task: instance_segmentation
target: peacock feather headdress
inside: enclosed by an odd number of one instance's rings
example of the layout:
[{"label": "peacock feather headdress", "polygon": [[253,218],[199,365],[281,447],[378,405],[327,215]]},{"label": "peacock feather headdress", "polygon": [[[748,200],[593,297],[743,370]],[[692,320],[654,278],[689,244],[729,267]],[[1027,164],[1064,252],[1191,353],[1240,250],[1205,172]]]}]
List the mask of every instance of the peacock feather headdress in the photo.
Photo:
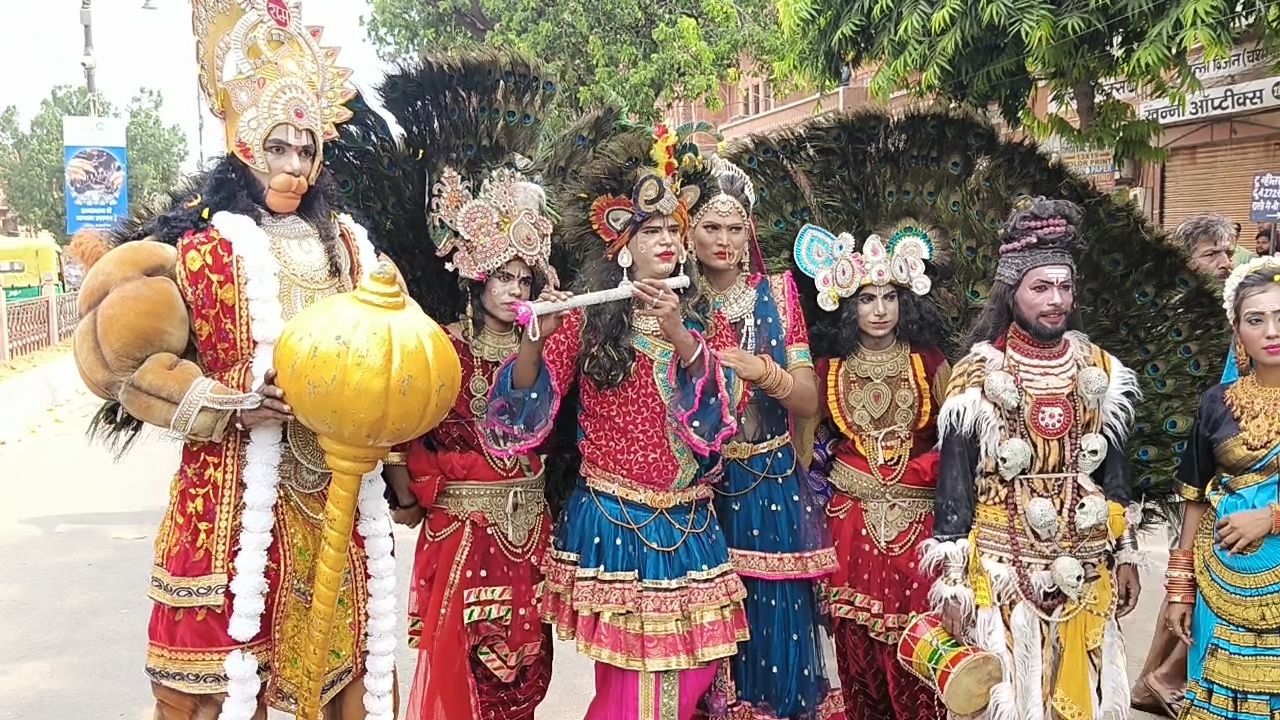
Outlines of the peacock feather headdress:
[{"label": "peacock feather headdress", "polygon": [[399,266],[411,294],[431,315],[448,322],[462,314],[466,301],[453,273],[475,281],[514,258],[524,259],[545,281],[556,282],[557,272],[551,264],[551,218],[544,191],[532,173],[532,158],[539,156],[544,120],[559,88],[538,63],[512,53],[487,51],[433,56],[402,67],[385,78],[379,88],[386,109],[404,131],[403,141],[396,140],[378,114],[358,100],[354,117],[341,128],[341,141],[327,159],[340,189],[366,220],[376,245]]},{"label": "peacock feather headdress", "polygon": [[687,228],[689,210],[699,199],[707,182],[706,164],[697,146],[662,123],[650,128],[619,119],[619,125],[606,133],[607,137],[583,162],[582,168],[557,185],[561,200],[558,204],[562,217],[561,236],[566,244],[583,257],[603,246],[605,255],[611,258],[619,253],[642,224],[656,215],[671,215]]}]

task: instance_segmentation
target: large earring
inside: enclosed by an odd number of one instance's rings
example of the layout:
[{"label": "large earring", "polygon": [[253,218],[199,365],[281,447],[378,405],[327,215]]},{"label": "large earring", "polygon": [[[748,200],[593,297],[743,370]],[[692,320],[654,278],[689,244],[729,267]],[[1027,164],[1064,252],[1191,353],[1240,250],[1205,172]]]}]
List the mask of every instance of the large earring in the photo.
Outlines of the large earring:
[{"label": "large earring", "polygon": [[1248,373],[1250,369],[1251,360],[1246,350],[1240,337],[1237,335],[1235,340],[1236,362],[1239,373],[1242,376]]},{"label": "large earring", "polygon": [[628,269],[632,266],[634,259],[628,247],[624,246],[617,254],[616,261],[619,266],[624,270],[624,282],[629,281]]}]

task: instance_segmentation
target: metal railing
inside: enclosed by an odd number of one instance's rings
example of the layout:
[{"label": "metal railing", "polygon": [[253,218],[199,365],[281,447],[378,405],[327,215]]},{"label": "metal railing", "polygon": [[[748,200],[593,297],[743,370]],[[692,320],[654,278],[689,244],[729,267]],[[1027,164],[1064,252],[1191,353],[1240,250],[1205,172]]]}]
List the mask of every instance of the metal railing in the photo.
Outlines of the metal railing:
[{"label": "metal railing", "polygon": [[17,301],[6,301],[0,292],[0,363],[6,363],[18,358],[61,343],[72,336],[79,319],[77,293],[54,294],[51,287],[43,296],[34,299]]}]

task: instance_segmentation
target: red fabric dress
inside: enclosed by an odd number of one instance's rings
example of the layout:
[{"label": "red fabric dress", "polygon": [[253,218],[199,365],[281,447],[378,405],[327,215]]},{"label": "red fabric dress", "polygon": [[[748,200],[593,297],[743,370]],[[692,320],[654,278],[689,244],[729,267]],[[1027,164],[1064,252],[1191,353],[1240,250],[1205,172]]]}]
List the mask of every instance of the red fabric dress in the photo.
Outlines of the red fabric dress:
[{"label": "red fabric dress", "polygon": [[410,644],[420,652],[407,714],[408,720],[529,720],[548,690],[552,664],[552,645],[537,612],[543,579],[540,569],[551,525],[542,490],[542,462],[535,453],[507,460],[486,452],[476,427],[487,406],[487,396],[499,363],[476,357],[467,343],[454,336],[453,343],[463,366],[463,389],[445,421],[425,437],[407,445],[407,463],[415,496],[427,511],[416,549],[409,599]]},{"label": "red fabric dress", "polygon": [[[285,439],[280,443],[278,499],[275,504],[265,575],[267,590],[258,634],[249,643],[233,640],[228,627],[237,601],[233,590],[236,550],[241,540],[249,432],[231,431],[222,442],[188,442],[183,445],[179,467],[170,490],[169,505],[158,533],[148,595],[152,601],[146,671],[152,682],[192,695],[226,693],[229,681],[223,661],[233,649],[254,654],[264,672],[261,701],[283,712],[294,712],[305,681],[299,659],[303,653],[327,492],[327,477],[319,476],[320,486],[299,459],[302,450]],[[276,274],[284,295],[292,296],[300,285],[284,262],[272,268],[258,268],[236,252],[234,242],[212,226],[186,235],[177,242],[176,284],[191,314],[195,357],[207,376],[243,393],[252,390],[251,364],[258,348],[251,315],[255,306],[248,289],[251,272]],[[362,538],[354,532],[347,556],[348,568],[341,589],[321,699],[326,704],[365,670],[367,604],[369,600],[367,559]],[[338,225],[346,277],[336,280],[332,292],[350,289],[362,271],[356,241],[346,225]],[[279,306],[280,318],[259,318],[283,323],[294,308]],[[235,242],[258,242],[252,236]]]},{"label": "red fabric dress", "polygon": [[[932,534],[932,492],[937,480],[936,415],[949,369],[941,352],[933,348],[911,348],[899,371],[883,377],[889,392],[875,397],[874,381],[858,374],[849,359],[820,360],[816,368],[834,444],[830,475],[832,498],[827,510],[840,567],[830,579],[828,591],[839,674],[849,720],[932,720],[946,715],[935,691],[899,664],[896,644],[911,612],[927,611],[929,586],[918,570],[917,542]],[[876,434],[892,426],[909,427],[909,433],[886,432],[881,447],[884,462],[873,469],[867,458],[877,456]],[[885,408],[877,419],[860,416],[860,410]],[[887,495],[903,502],[876,502]]]}]

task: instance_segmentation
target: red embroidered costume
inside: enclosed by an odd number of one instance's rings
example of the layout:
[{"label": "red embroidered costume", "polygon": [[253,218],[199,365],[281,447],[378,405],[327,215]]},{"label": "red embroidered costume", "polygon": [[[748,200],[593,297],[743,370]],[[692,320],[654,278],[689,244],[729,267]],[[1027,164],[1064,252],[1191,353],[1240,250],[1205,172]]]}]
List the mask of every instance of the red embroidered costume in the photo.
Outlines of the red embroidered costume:
[{"label": "red embroidered costume", "polygon": [[[294,2],[256,0],[236,3],[194,1],[192,8],[202,88],[214,114],[225,120],[227,156],[202,178],[200,194],[175,195],[173,206],[157,217],[130,224],[117,233],[119,244],[90,269],[81,292],[75,355],[88,388],[109,402],[97,418],[97,429],[124,442],[145,423],[168,429],[186,441],[156,544],[149,596],[153,602],[146,667],[160,719],[265,720],[268,706],[292,713],[311,685],[301,664],[330,475],[316,437],[297,421],[239,420],[266,402],[258,389],[269,383],[274,347],[288,318],[326,296],[350,290],[377,258],[361,227],[329,206],[322,144],[336,137],[335,124],[349,118],[349,71],[333,66],[336,50],[319,46],[320,30],[303,26]],[[390,521],[379,478],[371,474],[362,486],[359,523],[348,548],[348,568],[338,592],[336,623],[320,690],[327,718],[390,720],[394,714],[394,568]]]},{"label": "red embroidered costume", "polygon": [[[881,717],[879,708],[893,706],[897,718],[940,718],[934,690],[925,686],[898,663],[897,642],[910,614],[928,608],[929,583],[918,570],[917,541],[931,536],[933,495],[938,465],[936,414],[944,396],[949,367],[940,350],[897,344],[879,357],[863,350],[851,357],[819,360],[818,375],[828,419],[836,430],[829,476],[832,494],[827,511],[840,566],[829,580],[829,599],[842,686],[846,695],[846,714],[851,718]],[[880,434],[893,426],[906,426],[908,432]],[[887,388],[871,388],[879,376]]]},{"label": "red embroidered costume", "polygon": [[[534,708],[544,698],[551,675],[551,647],[537,610],[542,580],[541,567],[551,523],[543,496],[541,459],[534,453],[518,459],[499,458],[487,452],[476,431],[499,363],[474,356],[471,345],[455,335],[453,344],[462,362],[464,387],[450,416],[426,437],[405,447],[413,492],[423,507],[429,508],[417,544],[409,598],[410,645],[422,651],[409,717],[432,717],[419,712],[418,682],[433,686],[441,698],[449,694],[471,706],[472,717],[532,718]],[[466,684],[470,693],[457,691]]]},{"label": "red embroidered costume", "polygon": [[[541,569],[551,523],[545,498],[542,460],[533,450],[503,458],[487,451],[478,434],[498,368],[519,346],[512,303],[531,300],[544,287],[554,288],[559,278],[549,264],[552,230],[543,189],[525,176],[521,158],[537,156],[543,116],[555,96],[538,81],[544,70],[515,56],[491,54],[430,56],[389,76],[382,86],[383,99],[405,132],[406,144],[429,152],[397,159],[393,165],[409,168],[409,177],[390,189],[411,218],[422,212],[429,222],[387,238],[386,251],[406,274],[409,292],[430,315],[446,322],[462,366],[462,391],[444,422],[424,437],[399,448],[387,462],[408,466],[387,471],[392,485],[403,480],[416,500],[401,510],[426,510],[415,554],[409,602],[409,638],[419,657],[407,713],[408,720],[531,720],[551,681],[551,638],[539,618],[538,605],[543,579]],[[514,129],[505,116],[457,111],[477,107],[503,108],[526,120]],[[352,169],[363,177],[377,176],[383,165],[379,161]],[[424,174],[431,182],[428,195],[411,190]],[[393,229],[402,218],[388,217]]]},{"label": "red embroidered costume", "polygon": [[[930,720],[945,715],[934,692],[899,663],[897,643],[911,613],[927,610],[929,586],[918,569],[917,542],[931,533],[934,486],[937,480],[936,415],[949,375],[949,365],[927,330],[925,305],[931,285],[924,262],[933,259],[934,242],[926,232],[904,223],[886,243],[871,234],[855,252],[856,242],[848,233],[837,236],[810,224],[801,229],[795,243],[796,266],[815,281],[817,312],[810,320],[829,341],[814,349],[819,387],[826,413],[817,435],[813,472],[828,478],[832,496],[826,510],[840,566],[827,582],[838,666],[847,717],[854,719]],[[832,323],[842,323],[853,331],[831,332]]]}]

